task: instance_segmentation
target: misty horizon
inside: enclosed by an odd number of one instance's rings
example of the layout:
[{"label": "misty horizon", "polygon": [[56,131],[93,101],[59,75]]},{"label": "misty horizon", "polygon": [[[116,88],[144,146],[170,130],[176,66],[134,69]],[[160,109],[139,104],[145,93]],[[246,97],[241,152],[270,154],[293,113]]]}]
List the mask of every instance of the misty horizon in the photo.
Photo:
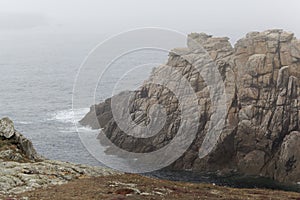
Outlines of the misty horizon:
[{"label": "misty horizon", "polygon": [[172,29],[187,34],[193,32],[203,32],[217,36],[226,36],[230,38],[232,43],[241,38],[247,33],[253,31],[263,31],[269,29],[283,29],[295,33],[296,37],[300,35],[300,29],[297,25],[299,21],[294,14],[299,6],[300,2],[291,0],[287,1],[280,0],[274,1],[267,0],[262,2],[257,0],[244,2],[233,0],[224,2],[216,1],[197,1],[193,0],[182,2],[166,1],[160,2],[156,0],[149,2],[141,2],[136,0],[122,1],[115,0],[110,2],[93,0],[88,2],[82,0],[70,1],[53,1],[47,0],[42,2],[38,2],[33,0],[27,0],[20,2],[15,0],[11,1],[2,0],[0,3],[0,34],[15,34],[22,33],[29,34],[33,33],[44,34],[50,34],[48,33],[73,35],[82,34],[103,34],[103,39],[117,33],[141,27],[158,27]]}]

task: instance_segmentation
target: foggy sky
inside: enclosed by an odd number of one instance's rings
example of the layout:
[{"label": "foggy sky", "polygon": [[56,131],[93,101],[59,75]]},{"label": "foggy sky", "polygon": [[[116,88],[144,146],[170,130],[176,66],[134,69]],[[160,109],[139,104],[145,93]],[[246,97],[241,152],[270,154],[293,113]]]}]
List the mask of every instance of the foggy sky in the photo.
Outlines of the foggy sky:
[{"label": "foggy sky", "polygon": [[84,0],[0,0],[0,31],[27,29],[31,32],[34,28],[40,31],[48,31],[65,32],[63,31],[90,33],[91,32],[101,32],[107,34],[113,34],[130,29],[140,27],[161,27],[173,29],[186,33],[193,32],[205,32],[219,36],[228,36],[234,40],[239,37],[250,31],[260,31],[272,28],[281,28],[293,32],[300,38],[300,14],[299,16],[300,1],[296,0],[187,0]]}]

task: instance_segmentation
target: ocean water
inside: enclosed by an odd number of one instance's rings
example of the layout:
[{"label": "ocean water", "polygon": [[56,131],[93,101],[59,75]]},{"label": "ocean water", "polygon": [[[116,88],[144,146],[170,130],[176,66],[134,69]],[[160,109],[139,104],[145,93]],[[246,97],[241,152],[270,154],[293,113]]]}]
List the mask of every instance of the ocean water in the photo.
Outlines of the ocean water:
[{"label": "ocean water", "polygon": [[[80,96],[86,104],[80,104],[80,107],[75,107],[72,111],[72,94],[74,81],[77,73],[82,62],[92,48],[105,38],[101,35],[85,35],[49,33],[18,33],[10,32],[0,34],[0,117],[8,116],[14,121],[16,129],[30,139],[33,143],[38,153],[50,159],[53,159],[92,165],[100,165],[102,164],[91,156],[81,142],[75,128],[74,123],[79,120],[89,111],[90,101],[84,99],[93,99],[93,94],[89,92]],[[138,64],[139,59],[151,63],[159,57],[163,62],[168,58],[166,53],[150,51],[145,52],[138,52],[134,55],[128,56],[116,63],[129,71]],[[112,95],[111,89],[125,72],[116,70],[113,73],[106,75],[106,79],[98,85],[99,93],[95,102],[99,102],[104,99]],[[148,69],[140,70],[135,74],[128,76],[122,89],[133,89],[142,84],[142,80],[147,79],[152,68],[148,67]],[[95,65],[95,69],[104,69],[105,65],[100,60],[107,55],[100,55]],[[81,84],[76,87],[81,87],[82,91],[88,91],[95,88],[95,85]],[[88,134],[97,135],[98,131],[93,131],[87,128],[78,126],[80,130],[84,131]],[[87,83],[90,77],[94,72],[90,69],[81,79]],[[106,53],[110,54],[109,48]]]}]

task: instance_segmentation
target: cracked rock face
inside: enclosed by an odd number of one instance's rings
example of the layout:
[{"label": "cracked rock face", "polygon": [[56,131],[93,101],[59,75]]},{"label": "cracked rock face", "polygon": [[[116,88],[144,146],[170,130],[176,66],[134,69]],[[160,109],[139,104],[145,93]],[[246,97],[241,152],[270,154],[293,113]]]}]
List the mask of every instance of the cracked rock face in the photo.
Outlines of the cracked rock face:
[{"label": "cracked rock face", "polygon": [[[249,33],[232,47],[228,38],[218,38],[203,34],[192,33],[188,37],[187,48],[177,49],[170,53],[167,65],[171,66],[178,71],[189,81],[197,96],[200,113],[199,125],[196,139],[184,155],[168,167],[175,169],[188,169],[206,171],[229,171],[233,170],[248,175],[257,175],[271,178],[281,182],[300,182],[300,150],[299,108],[300,104],[299,100],[300,56],[300,41],[295,38],[293,34],[279,30],[269,30],[262,32],[255,32]],[[129,103],[129,108],[132,120],[139,124],[147,125],[149,121],[148,112],[151,105],[158,103],[165,106],[167,117],[165,124],[158,134],[149,138],[136,138],[128,135],[121,131],[114,120],[111,109],[111,99],[91,107],[91,111],[81,120],[81,124],[103,129],[108,138],[121,148],[133,152],[147,152],[156,150],[168,144],[177,132],[180,125],[180,112],[178,100],[172,92],[162,86],[146,83],[139,90],[135,91],[135,96]],[[208,156],[200,159],[198,155],[203,140],[208,131],[208,125],[213,114],[210,96],[210,91],[203,78],[187,60],[194,60],[205,63],[209,59],[199,56],[196,45],[189,41],[198,42],[209,53],[210,57],[217,65],[225,86],[227,101],[227,108],[223,130],[217,144]],[[162,71],[164,66],[159,66],[153,70],[150,80]]]}]

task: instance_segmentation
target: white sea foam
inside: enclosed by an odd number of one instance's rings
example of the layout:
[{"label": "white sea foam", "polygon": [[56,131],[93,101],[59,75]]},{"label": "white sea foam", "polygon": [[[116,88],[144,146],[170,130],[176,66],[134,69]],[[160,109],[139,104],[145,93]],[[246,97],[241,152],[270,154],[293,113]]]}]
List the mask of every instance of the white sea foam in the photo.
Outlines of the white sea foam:
[{"label": "white sea foam", "polygon": [[71,109],[58,111],[50,115],[52,116],[48,119],[52,121],[53,120],[65,123],[76,123],[85,116],[86,112],[87,114],[89,110],[89,108],[82,108],[78,109]]},{"label": "white sea foam", "polygon": [[73,133],[79,131],[77,132],[92,133],[97,133],[98,135],[99,131],[98,129],[93,129],[89,127],[85,127],[80,125],[80,124],[77,123],[75,127],[75,125],[66,127],[66,128],[59,130],[59,132],[64,133]]},{"label": "white sea foam", "polygon": [[18,124],[27,125],[32,124],[32,122],[24,121],[17,121],[14,123]]}]

